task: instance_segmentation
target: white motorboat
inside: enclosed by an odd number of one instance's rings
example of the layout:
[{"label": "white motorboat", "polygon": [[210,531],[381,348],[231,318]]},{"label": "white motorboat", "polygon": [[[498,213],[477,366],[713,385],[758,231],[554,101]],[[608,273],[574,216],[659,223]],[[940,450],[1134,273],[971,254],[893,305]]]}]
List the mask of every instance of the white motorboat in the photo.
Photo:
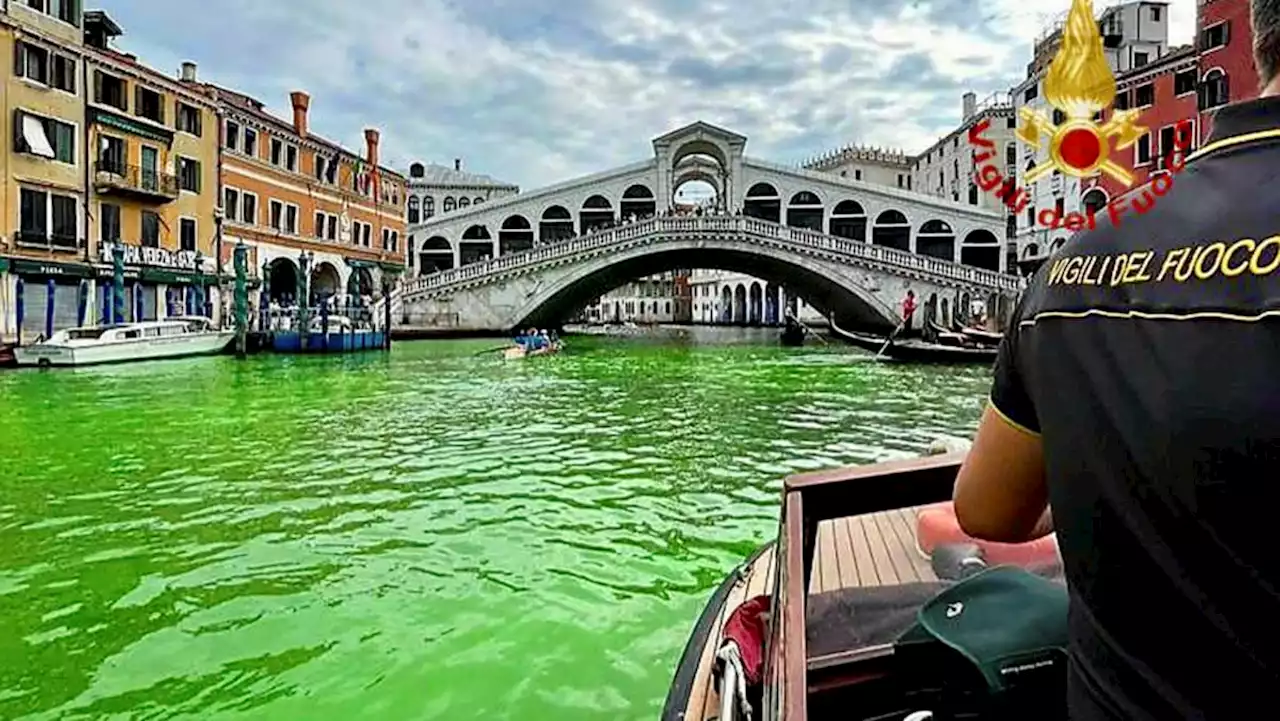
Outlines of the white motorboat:
[{"label": "white motorboat", "polygon": [[17,346],[14,350],[17,364],[21,366],[78,366],[171,358],[221,353],[234,338],[234,330],[216,330],[209,318],[194,316],[181,316],[159,321],[150,321],[113,325],[65,329],[54,333],[49,339],[30,345]]}]

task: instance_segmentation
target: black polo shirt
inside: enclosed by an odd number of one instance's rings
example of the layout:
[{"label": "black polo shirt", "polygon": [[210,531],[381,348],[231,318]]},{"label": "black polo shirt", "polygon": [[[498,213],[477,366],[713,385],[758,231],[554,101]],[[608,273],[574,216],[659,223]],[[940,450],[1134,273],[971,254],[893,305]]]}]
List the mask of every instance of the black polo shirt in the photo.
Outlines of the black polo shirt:
[{"label": "black polo shirt", "polygon": [[1145,214],[1135,211],[1144,190],[1133,191],[1115,218],[1099,212],[1096,228],[1079,233],[1041,267],[1020,303],[997,364],[991,402],[1010,422],[1042,436],[1052,508],[1071,593],[1071,669],[1069,701],[1073,719],[1139,720],[1280,718],[1280,183],[1280,97],[1227,106],[1216,114],[1214,134]]}]

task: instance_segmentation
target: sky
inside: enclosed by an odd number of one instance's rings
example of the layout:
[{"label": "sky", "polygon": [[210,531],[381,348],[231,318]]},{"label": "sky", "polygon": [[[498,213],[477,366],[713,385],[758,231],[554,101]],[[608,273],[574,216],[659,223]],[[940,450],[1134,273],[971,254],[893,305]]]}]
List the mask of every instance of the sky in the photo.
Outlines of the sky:
[{"label": "sky", "polygon": [[[465,168],[531,189],[650,157],[652,138],[699,119],[746,135],[748,156],[792,164],[851,143],[920,152],[959,123],[962,94],[970,89],[982,98],[1016,84],[1024,75],[1035,37],[1051,18],[1065,14],[1070,0],[812,0],[792,3],[767,0],[133,0],[101,0],[86,7],[104,9],[126,32],[116,45],[154,68],[176,75],[182,60],[196,61],[200,78],[252,94],[283,118],[291,117],[287,93],[301,88],[311,94],[311,131],[357,150],[363,149],[363,127],[382,129],[382,162],[404,172],[414,160],[450,165],[460,157]],[[1170,43],[1189,43],[1194,32],[1195,0],[1170,1]]]}]

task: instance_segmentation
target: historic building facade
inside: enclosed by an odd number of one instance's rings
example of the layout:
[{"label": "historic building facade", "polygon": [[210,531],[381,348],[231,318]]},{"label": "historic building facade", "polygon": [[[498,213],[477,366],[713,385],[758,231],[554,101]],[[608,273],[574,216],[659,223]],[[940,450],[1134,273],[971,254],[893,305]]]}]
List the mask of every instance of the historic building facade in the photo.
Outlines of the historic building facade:
[{"label": "historic building facade", "polygon": [[[210,98],[189,85],[144,66],[134,56],[113,49],[111,43],[124,32],[101,10],[85,13],[86,104],[87,143],[85,160],[89,167],[87,243],[92,260],[101,268],[98,292],[94,295],[89,321],[113,322],[110,275],[116,252],[122,253],[126,267],[124,321],[154,320],[177,315],[215,315],[218,306],[216,249],[217,169],[218,161],[217,108]],[[182,71],[193,78],[196,66],[189,64]]]},{"label": "historic building facade", "polygon": [[0,159],[3,187],[0,203],[0,342],[27,341],[81,321],[81,299],[93,291],[97,269],[86,237],[84,148],[83,15],[78,1],[36,6],[21,1],[0,4],[0,52],[13,63],[4,69],[6,112],[0,115],[0,129],[7,140]]},{"label": "historic building facade", "polygon": [[[407,186],[406,220],[410,227],[425,222],[439,214],[467,208],[489,201],[514,195],[520,192],[520,186],[495,179],[491,176],[462,170],[462,159],[454,159],[453,167],[415,162],[410,165]],[[408,241],[408,262],[411,272],[416,274],[429,273],[453,267],[453,251],[447,244],[425,242],[427,238],[416,238],[411,235]]]},{"label": "historic building facade", "polygon": [[[290,94],[291,120],[282,119],[268,111],[262,101],[226,88],[206,84],[222,110],[221,214],[222,218],[221,266],[229,273],[235,246],[242,243],[248,248],[249,271],[255,282],[264,284],[269,302],[287,306],[303,302],[313,304],[329,298],[338,306],[357,304],[382,295],[385,282],[402,273],[406,260],[405,178],[379,163],[380,132],[372,127],[364,130],[365,146],[362,152],[353,151],[309,131],[310,95],[299,90]],[[298,297],[304,287],[308,298]]]},{"label": "historic building facade", "polygon": [[1259,83],[1252,50],[1252,32],[1248,0],[1197,0],[1197,32],[1196,45],[1198,53],[1200,128],[1201,139],[1207,138],[1212,131],[1212,114],[1215,109],[1229,103],[1256,97]]}]

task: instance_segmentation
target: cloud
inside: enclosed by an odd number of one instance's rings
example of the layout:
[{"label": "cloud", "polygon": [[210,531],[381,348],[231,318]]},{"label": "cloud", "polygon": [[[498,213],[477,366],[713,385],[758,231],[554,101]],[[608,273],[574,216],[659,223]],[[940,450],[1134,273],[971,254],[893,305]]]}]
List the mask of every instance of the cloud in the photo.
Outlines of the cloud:
[{"label": "cloud", "polygon": [[[699,118],[747,135],[749,155],[790,163],[850,142],[920,151],[959,121],[960,96],[970,89],[982,96],[1005,90],[1022,78],[1035,35],[1052,16],[1066,11],[1067,0],[879,0],[875,2],[812,0],[802,6],[758,0],[312,0],[301,2],[220,0],[106,0],[101,4],[128,33],[119,44],[156,68],[175,71],[182,60],[196,60],[202,77],[258,97],[286,117],[288,91],[304,88],[312,94],[312,129],[336,141],[360,149],[364,126],[382,127],[384,160],[403,169],[412,159],[446,163],[461,157],[468,168],[533,188],[648,157],[652,137]],[[1190,42],[1195,4],[1180,0],[1170,6],[1173,44]]]}]

